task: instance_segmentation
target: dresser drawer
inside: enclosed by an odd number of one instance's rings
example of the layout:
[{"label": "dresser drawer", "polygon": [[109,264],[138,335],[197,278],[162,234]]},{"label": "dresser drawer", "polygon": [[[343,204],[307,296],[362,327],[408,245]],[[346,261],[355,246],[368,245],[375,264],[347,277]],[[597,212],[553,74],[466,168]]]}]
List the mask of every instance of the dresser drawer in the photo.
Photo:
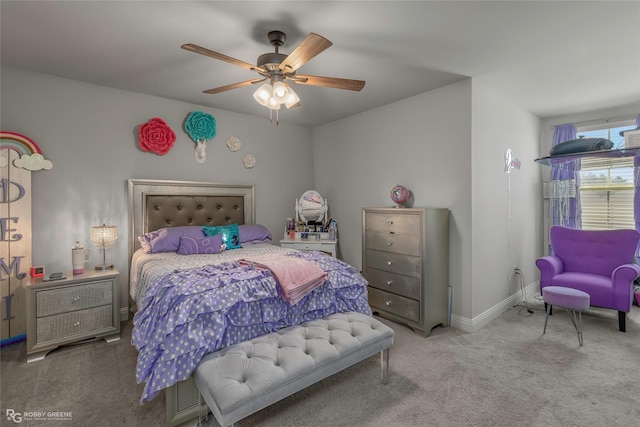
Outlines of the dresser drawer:
[{"label": "dresser drawer", "polygon": [[115,329],[113,325],[113,307],[111,304],[104,306],[39,318],[36,320],[37,334],[37,344],[58,339],[64,339],[78,335],[109,328]]},{"label": "dresser drawer", "polygon": [[420,215],[384,213],[367,212],[365,221],[368,230],[374,230],[388,232],[399,232],[419,234],[420,232],[421,219]]},{"label": "dresser drawer", "polygon": [[112,303],[112,281],[100,281],[96,282],[37,291],[36,296],[36,317],[40,317],[98,306]]},{"label": "dresser drawer", "polygon": [[416,256],[420,256],[420,242],[419,235],[415,234],[385,232],[379,231],[366,231],[366,244],[368,249],[373,249],[382,251],[391,252]]},{"label": "dresser drawer", "polygon": [[380,270],[420,278],[420,270],[421,262],[419,257],[414,257],[412,256],[379,251],[370,249],[366,249],[366,266]]},{"label": "dresser drawer", "polygon": [[368,288],[368,294],[369,304],[373,307],[397,315],[414,322],[420,322],[420,305],[418,301],[410,299],[373,288]]},{"label": "dresser drawer", "polygon": [[419,278],[400,275],[367,267],[366,269],[365,276],[371,287],[401,295],[410,298],[418,300],[420,299],[420,289],[421,283]]}]

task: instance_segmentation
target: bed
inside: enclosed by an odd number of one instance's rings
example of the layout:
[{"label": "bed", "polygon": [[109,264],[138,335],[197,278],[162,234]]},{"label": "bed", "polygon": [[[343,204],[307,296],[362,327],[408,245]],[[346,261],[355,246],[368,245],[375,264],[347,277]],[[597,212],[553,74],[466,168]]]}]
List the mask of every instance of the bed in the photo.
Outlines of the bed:
[{"label": "bed", "polygon": [[[176,425],[207,409],[194,385],[191,374],[205,355],[232,345],[291,326],[337,313],[352,311],[372,315],[367,300],[367,282],[353,267],[322,252],[303,252],[272,245],[270,232],[255,222],[255,188],[250,186],[178,181],[129,180],[130,248],[130,294],[132,308],[135,312],[132,343],[139,351],[136,379],[146,385],[140,402],[151,400],[164,389],[166,396],[168,425]],[[263,259],[285,260],[309,264],[323,273],[323,280],[293,301],[284,299],[285,289],[275,278],[276,269],[265,269],[253,261]],[[222,233],[228,249],[212,254],[199,236],[195,244],[189,240],[195,232],[211,229],[235,230],[237,241]],[[182,244],[193,243],[191,250]]]}]

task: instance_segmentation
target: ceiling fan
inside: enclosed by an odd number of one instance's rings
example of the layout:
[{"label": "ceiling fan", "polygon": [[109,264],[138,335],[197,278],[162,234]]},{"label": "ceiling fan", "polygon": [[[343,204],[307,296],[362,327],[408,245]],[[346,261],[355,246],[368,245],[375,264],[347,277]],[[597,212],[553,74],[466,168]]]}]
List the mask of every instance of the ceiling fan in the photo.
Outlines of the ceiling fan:
[{"label": "ceiling fan", "polygon": [[[262,77],[223,86],[203,91],[205,93],[214,94],[266,81],[270,83],[260,88],[254,95],[257,101],[263,105],[273,110],[279,109],[281,104],[285,104],[288,108],[300,105],[297,95],[285,81],[290,81],[301,84],[359,91],[364,87],[366,81],[301,74],[296,74],[299,68],[332,45],[330,41],[320,35],[313,33],[308,34],[289,55],[278,52],[286,39],[286,34],[281,31],[269,31],[268,36],[269,41],[276,51],[259,55],[256,65],[251,64],[205,48],[192,44],[185,44],[181,46],[183,49],[216,59],[224,61],[258,73]],[[262,88],[270,90],[268,94],[258,94]],[[296,97],[288,97],[289,92]]]}]

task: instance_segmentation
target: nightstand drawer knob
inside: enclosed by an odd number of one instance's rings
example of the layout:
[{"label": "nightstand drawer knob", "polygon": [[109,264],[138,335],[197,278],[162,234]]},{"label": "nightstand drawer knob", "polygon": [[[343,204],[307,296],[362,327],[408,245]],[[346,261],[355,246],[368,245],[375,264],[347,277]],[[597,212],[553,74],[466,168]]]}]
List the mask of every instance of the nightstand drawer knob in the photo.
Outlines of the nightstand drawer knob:
[{"label": "nightstand drawer knob", "polygon": [[387,242],[387,245],[390,246],[394,243],[390,241],[391,242]]},{"label": "nightstand drawer knob", "polygon": [[78,327],[80,326],[80,322],[79,321],[75,321],[73,324],[73,327]]},{"label": "nightstand drawer knob", "polygon": [[388,306],[391,306],[392,302],[391,300],[388,300],[384,303]]},{"label": "nightstand drawer knob", "polygon": [[73,297],[72,300],[73,302],[77,302],[80,301],[80,296],[77,295]]},{"label": "nightstand drawer knob", "polygon": [[391,224],[392,226],[393,222],[392,220],[388,220],[387,222],[390,226]]},{"label": "nightstand drawer knob", "polygon": [[393,282],[392,280],[389,280],[385,283],[389,286],[391,286]]},{"label": "nightstand drawer knob", "polygon": [[392,265],[392,261],[387,261],[387,265],[390,266]]}]

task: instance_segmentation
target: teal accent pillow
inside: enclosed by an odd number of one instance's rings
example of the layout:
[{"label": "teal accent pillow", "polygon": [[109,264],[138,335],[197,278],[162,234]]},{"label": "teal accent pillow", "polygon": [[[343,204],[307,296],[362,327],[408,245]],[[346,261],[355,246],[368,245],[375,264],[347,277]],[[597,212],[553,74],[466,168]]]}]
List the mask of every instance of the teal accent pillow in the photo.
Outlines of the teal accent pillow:
[{"label": "teal accent pillow", "polygon": [[222,241],[226,246],[226,250],[241,248],[239,234],[239,229],[238,224],[229,224],[231,225],[219,226],[204,226],[203,229],[205,236],[222,235]]}]

